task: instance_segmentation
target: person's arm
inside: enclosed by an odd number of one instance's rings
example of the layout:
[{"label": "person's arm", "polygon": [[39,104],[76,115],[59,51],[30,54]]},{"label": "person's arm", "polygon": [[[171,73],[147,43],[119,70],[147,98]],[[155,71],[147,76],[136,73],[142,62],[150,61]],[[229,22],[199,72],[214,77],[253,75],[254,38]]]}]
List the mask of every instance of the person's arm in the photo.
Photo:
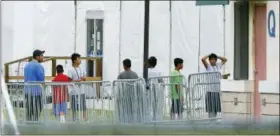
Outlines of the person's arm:
[{"label": "person's arm", "polygon": [[227,60],[225,57],[219,56],[218,56],[218,60],[219,58],[222,62],[222,66],[223,65],[227,62]]},{"label": "person's arm", "polygon": [[207,69],[208,65],[207,58],[210,56],[209,55],[202,57],[202,59],[201,60],[205,68]]},{"label": "person's arm", "polygon": [[81,80],[82,81],[86,81],[86,77],[85,79],[86,75],[86,73],[83,69],[82,72],[83,77],[82,75]]},{"label": "person's arm", "polygon": [[45,75],[43,66],[40,64],[37,66],[36,75],[38,79],[38,81],[45,81]]}]

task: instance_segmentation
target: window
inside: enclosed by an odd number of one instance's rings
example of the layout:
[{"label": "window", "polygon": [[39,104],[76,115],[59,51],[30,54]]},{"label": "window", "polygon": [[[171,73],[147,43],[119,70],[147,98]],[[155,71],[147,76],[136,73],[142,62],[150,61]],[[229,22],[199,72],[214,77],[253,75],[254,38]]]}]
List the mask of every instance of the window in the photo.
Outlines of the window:
[{"label": "window", "polygon": [[247,80],[249,76],[249,28],[249,2],[235,2],[234,9],[234,79],[237,80]]},{"label": "window", "polygon": [[[88,56],[93,57],[102,57],[103,55],[103,15],[103,11],[88,11],[87,14],[87,50]],[[101,76],[101,72],[96,72],[102,70],[102,62],[100,63],[96,61],[88,61],[87,70],[88,76],[94,77],[98,76],[97,77]]]}]

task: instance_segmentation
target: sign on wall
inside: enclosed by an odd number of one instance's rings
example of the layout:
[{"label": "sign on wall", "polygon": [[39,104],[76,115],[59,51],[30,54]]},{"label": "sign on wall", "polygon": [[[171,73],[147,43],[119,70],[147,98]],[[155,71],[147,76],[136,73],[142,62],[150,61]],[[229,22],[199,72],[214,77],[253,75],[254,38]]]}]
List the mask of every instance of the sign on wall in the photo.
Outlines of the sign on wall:
[{"label": "sign on wall", "polygon": [[276,35],[276,28],[274,27],[276,27],[275,12],[272,10],[270,10],[268,14],[268,23],[267,21],[268,32],[269,36],[274,38]]},{"label": "sign on wall", "polygon": [[228,5],[229,4],[229,0],[196,0],[196,5],[199,6],[216,5]]}]

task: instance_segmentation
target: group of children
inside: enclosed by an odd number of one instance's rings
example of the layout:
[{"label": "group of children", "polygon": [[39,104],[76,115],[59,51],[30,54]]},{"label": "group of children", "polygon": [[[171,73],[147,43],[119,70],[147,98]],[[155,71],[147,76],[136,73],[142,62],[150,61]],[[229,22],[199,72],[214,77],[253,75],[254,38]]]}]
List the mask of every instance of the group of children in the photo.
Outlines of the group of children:
[{"label": "group of children", "polygon": [[[56,119],[60,119],[61,122],[65,122],[65,117],[67,110],[67,102],[69,102],[70,101],[73,119],[74,120],[76,120],[76,111],[82,111],[84,120],[87,120],[86,111],[86,101],[84,92],[76,92],[79,90],[74,90],[70,91],[69,86],[65,85],[61,85],[63,86],[54,86],[53,89],[53,112],[56,118]],[[85,81],[86,74],[84,70],[80,68],[81,61],[80,59],[80,55],[76,53],[75,53],[71,55],[72,64],[72,68],[69,70],[68,75],[64,75],[64,70],[62,65],[58,65],[56,66],[57,76],[51,81],[56,82],[76,82]]]},{"label": "group of children", "polygon": [[[83,113],[83,117],[86,121],[86,101],[84,92],[80,92],[80,95],[77,94],[77,92],[68,92],[66,87],[60,87],[55,87],[53,95],[54,101],[53,100],[54,108],[54,114],[57,118],[60,117],[60,119],[63,123],[65,120],[65,116],[67,109],[67,102],[70,100],[73,118],[75,120],[76,115],[76,111],[80,109]],[[72,81],[76,82],[85,81],[86,74],[79,66],[81,62],[79,54],[74,53],[71,57],[73,63],[73,67],[69,70],[68,76],[63,74],[64,71],[62,65],[58,65],[56,68],[57,72],[57,76],[53,80],[53,82],[68,82]],[[183,89],[178,85],[176,85],[171,88],[171,98],[172,102],[171,109],[171,119],[174,119],[176,114],[180,118],[182,118],[183,106],[183,97],[184,93],[180,91]],[[212,72],[216,71],[220,71],[222,65],[226,63],[227,59],[223,57],[220,57],[213,53],[202,58],[202,62],[204,65],[207,71]],[[118,79],[133,79],[138,78],[137,74],[130,69],[131,65],[131,62],[128,58],[123,61],[124,70],[126,70],[118,75]],[[210,117],[215,117],[220,110],[220,100],[207,100],[206,107]],[[149,77],[157,76],[161,76],[161,72],[155,68],[158,60],[154,57],[150,57],[147,62],[148,62],[149,72],[148,70]],[[171,76],[177,76],[182,74],[180,72],[183,68],[183,59],[179,58],[174,58],[174,64],[175,68],[171,71]],[[174,78],[170,81],[177,84],[183,82],[181,78]],[[211,95],[219,96],[219,93],[211,93]],[[217,59],[221,59],[221,62],[217,63]],[[77,103],[78,98],[80,98],[80,103]],[[205,60],[209,59],[209,63]],[[210,94],[207,94],[207,99]],[[214,108],[208,108],[210,107],[216,107]]]}]

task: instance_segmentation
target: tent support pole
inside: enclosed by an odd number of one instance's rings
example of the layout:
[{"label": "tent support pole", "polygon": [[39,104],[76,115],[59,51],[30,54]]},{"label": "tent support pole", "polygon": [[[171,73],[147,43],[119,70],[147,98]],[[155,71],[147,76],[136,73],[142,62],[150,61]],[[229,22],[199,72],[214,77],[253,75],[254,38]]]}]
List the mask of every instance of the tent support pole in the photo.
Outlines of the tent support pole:
[{"label": "tent support pole", "polygon": [[145,64],[145,63],[149,56],[149,16],[150,4],[150,0],[145,0],[145,9],[144,13],[145,11],[144,16],[145,14],[144,19],[144,48],[143,52],[144,50],[143,60],[144,64],[143,67],[144,65],[143,72],[143,78],[146,79],[148,78],[148,69]]},{"label": "tent support pole", "polygon": [[121,49],[122,41],[121,43],[122,39],[122,27],[121,29],[122,23],[122,1],[120,1],[119,12],[120,12],[120,16],[119,31],[119,62],[118,65],[119,63],[118,69],[119,74],[121,71]]},{"label": "tent support pole", "polygon": [[75,20],[74,25],[74,52],[76,52],[76,47],[77,49],[76,45],[77,47],[77,41],[76,43],[77,39],[77,2],[78,1],[74,0],[74,7],[75,11],[74,16],[74,22]]},{"label": "tent support pole", "polygon": [[[226,55],[226,17],[225,8],[225,4],[223,4],[223,51],[224,49],[223,54],[224,58]],[[225,71],[225,67],[224,65],[223,72],[223,73],[227,72]]]},{"label": "tent support pole", "polygon": [[198,74],[200,71],[200,62],[201,48],[201,6],[199,6],[199,21],[198,19],[199,23],[199,29],[198,27],[199,31],[199,35],[198,40],[199,38],[198,45],[198,57],[197,55],[198,59],[198,65],[197,70],[198,68]]}]

